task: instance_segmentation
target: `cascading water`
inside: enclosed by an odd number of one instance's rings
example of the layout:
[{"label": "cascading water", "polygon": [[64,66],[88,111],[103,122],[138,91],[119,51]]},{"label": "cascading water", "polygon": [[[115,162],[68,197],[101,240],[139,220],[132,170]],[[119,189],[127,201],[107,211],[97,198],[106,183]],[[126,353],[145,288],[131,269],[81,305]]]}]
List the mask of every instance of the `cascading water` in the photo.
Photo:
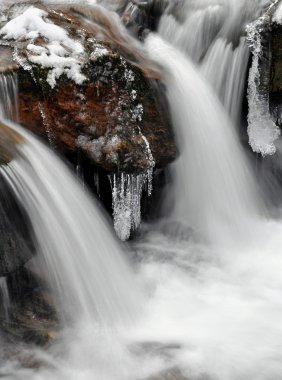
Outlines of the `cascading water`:
[{"label": "cascading water", "polygon": [[159,32],[163,38],[190,56],[191,59],[202,67],[202,71],[213,87],[234,122],[239,125],[243,93],[246,80],[246,74],[249,55],[249,50],[244,36],[246,23],[251,19],[257,17],[260,8],[264,2],[259,0],[250,2],[245,0],[232,1],[228,0],[221,1],[211,0],[184,2],[182,13],[183,22],[179,22],[170,14],[165,14],[160,23],[160,28]]},{"label": "cascading water", "polygon": [[[263,219],[265,207],[261,200],[251,168],[246,159],[228,113],[238,122],[239,116],[241,85],[236,78],[245,72],[246,46],[244,40],[240,38],[244,24],[253,18],[252,9],[262,10],[263,2],[223,0],[193,0],[176,3],[180,22],[165,13],[160,23],[160,34],[163,38],[165,25],[171,37],[165,37],[174,47],[156,36],[149,36],[146,46],[152,58],[161,65],[177,139],[180,143],[180,156],[173,166],[174,182],[169,191],[174,204],[172,216],[152,226],[144,226],[140,236],[131,246],[137,258],[137,277],[144,285],[147,298],[142,315],[134,326],[128,325],[126,332],[105,338],[100,326],[94,323],[94,332],[90,322],[70,334],[66,356],[59,355],[57,346],[46,353],[36,352],[34,356],[43,362],[41,369],[26,369],[9,365],[0,372],[1,377],[40,380],[144,380],[198,380],[202,379],[217,380],[278,380],[282,373],[281,327],[282,257],[280,253],[282,242],[282,222]],[[73,298],[77,307],[70,310],[76,320],[84,310],[86,315],[96,315],[97,304],[90,293],[90,285],[99,290],[99,283],[93,282],[93,274],[108,277],[101,283],[108,289],[98,299],[101,319],[116,320],[122,307],[122,299],[107,303],[104,298],[105,294],[112,300],[118,291],[125,301],[134,281],[114,261],[113,256],[101,254],[98,267],[89,264],[89,257],[85,252],[90,238],[91,248],[98,247],[106,241],[110,250],[116,249],[116,242],[108,232],[101,237],[101,221],[94,220],[89,199],[85,199],[78,184],[71,179],[60,162],[51,155],[49,151],[26,133],[18,130],[27,142],[18,148],[19,154],[5,171],[6,178],[26,206],[31,219],[52,278],[63,282],[56,287],[64,297],[66,307]],[[126,274],[127,288],[114,289],[121,281],[116,271]],[[194,20],[191,36],[181,32],[182,25],[188,25]],[[203,22],[198,24],[199,11],[206,13]],[[86,256],[88,269],[79,261]],[[168,20],[172,21],[178,28],[169,28]],[[99,232],[95,240],[92,236],[93,229]],[[232,45],[235,34],[238,45]],[[221,66],[219,58],[221,53],[223,57]],[[216,82],[217,67],[220,74]]]},{"label": "cascading water", "polygon": [[0,74],[0,115],[5,118],[16,121],[18,112],[17,108],[18,104],[18,86],[17,75],[13,74]]},{"label": "cascading water", "polygon": [[[12,120],[16,120],[18,113],[18,89],[17,76],[13,74],[0,74],[0,117]],[[10,298],[7,283],[7,277],[0,277],[0,295],[1,293],[0,301],[3,311],[4,316],[7,322],[9,320]],[[0,217],[1,219],[0,224],[3,224],[4,228],[6,227],[5,222],[5,217],[1,206],[1,210]],[[11,240],[7,243],[11,246]],[[8,236],[8,231],[6,233]]]},{"label": "cascading water", "polygon": [[228,42],[227,40],[220,38],[215,41],[206,56],[202,63],[202,70],[204,74],[210,82],[221,100],[225,109],[227,110],[233,122],[239,125],[241,117],[242,102],[242,98],[245,86],[247,67],[249,56],[249,51],[246,43],[245,38],[241,38],[237,47],[234,47],[232,42]]},{"label": "cascading water", "polygon": [[22,137],[23,143],[17,145],[17,155],[8,165],[1,168],[1,172],[15,194],[26,210],[33,228],[39,253],[43,260],[42,266],[58,296],[58,304],[61,311],[67,317],[75,321],[95,318],[100,321],[115,323],[121,323],[132,315],[132,311],[133,298],[128,291],[128,283],[134,283],[129,270],[121,255],[118,243],[110,231],[106,220],[93,199],[82,189],[62,162],[46,147],[25,131],[17,127],[10,125],[13,130]]},{"label": "cascading water", "polygon": [[250,216],[258,212],[257,206],[259,199],[252,174],[228,117],[209,87],[198,71],[189,60],[172,47],[156,37],[149,37],[147,42],[151,57],[156,59],[164,68],[164,80],[167,87],[167,94],[176,131],[181,151],[180,157],[173,166],[174,182],[173,199],[177,200],[173,213],[177,219],[188,220],[190,225],[210,239],[216,239],[225,235],[222,231],[245,229]]}]

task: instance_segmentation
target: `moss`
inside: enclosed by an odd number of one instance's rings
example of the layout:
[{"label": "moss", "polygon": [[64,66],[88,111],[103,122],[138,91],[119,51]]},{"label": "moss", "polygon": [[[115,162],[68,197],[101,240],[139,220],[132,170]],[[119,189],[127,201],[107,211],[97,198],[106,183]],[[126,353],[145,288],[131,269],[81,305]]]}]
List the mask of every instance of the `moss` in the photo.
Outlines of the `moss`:
[{"label": "moss", "polygon": [[49,71],[49,69],[36,64],[32,64],[33,74],[35,78],[36,82],[40,87],[42,91],[42,93],[46,95],[50,93],[52,89],[48,82],[47,83],[47,78]]}]

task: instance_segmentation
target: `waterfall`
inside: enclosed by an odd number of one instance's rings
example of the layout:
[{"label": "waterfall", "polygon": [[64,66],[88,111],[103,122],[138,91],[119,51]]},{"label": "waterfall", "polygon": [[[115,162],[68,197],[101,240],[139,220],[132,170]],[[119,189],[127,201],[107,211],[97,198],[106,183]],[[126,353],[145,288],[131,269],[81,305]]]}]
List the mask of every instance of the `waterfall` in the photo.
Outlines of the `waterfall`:
[{"label": "waterfall", "polygon": [[79,184],[64,164],[43,144],[30,134],[14,124],[7,125],[24,140],[17,147],[16,156],[8,165],[1,168],[1,173],[24,208],[30,220],[36,240],[37,248],[43,271],[57,295],[57,307],[64,317],[73,321],[92,319],[105,323],[117,324],[130,321],[135,312],[136,296],[134,289],[135,285],[127,263],[120,250],[118,241],[114,238],[106,219],[96,202],[87,192],[82,190]]},{"label": "waterfall", "polygon": [[246,22],[258,16],[261,1],[257,0],[250,2],[245,0],[231,1],[204,0],[202,1],[193,1],[184,3],[181,10],[183,21],[179,22],[172,14],[165,14],[162,18],[160,24],[159,33],[162,37],[191,58],[194,62],[200,66],[203,73],[213,87],[216,93],[236,125],[239,125],[243,94],[246,78],[249,55],[249,50],[244,35]]},{"label": "waterfall", "polygon": [[242,37],[239,42],[238,46],[234,47],[232,43],[222,38],[218,38],[212,45],[202,63],[202,69],[203,73],[212,85],[216,92],[224,107],[228,112],[233,122],[237,125],[239,125],[241,118],[241,114],[243,95],[246,81],[247,67],[249,56],[249,51],[244,37]]},{"label": "waterfall", "polygon": [[0,74],[0,115],[5,118],[16,121],[18,113],[18,84],[17,75],[12,73],[13,74]]},{"label": "waterfall", "polygon": [[[13,74],[0,74],[0,116],[12,120],[17,120],[18,110],[18,88],[17,75]],[[9,322],[10,297],[6,277],[0,277],[0,298],[5,320]],[[10,233],[7,229],[7,223],[6,221],[7,217],[3,210],[3,206],[1,206],[0,221],[1,228],[6,230],[7,240],[8,240],[6,244],[11,245]],[[2,255],[2,260],[7,259],[6,254]],[[18,249],[24,248],[18,245],[17,246]],[[3,245],[2,250],[5,251],[5,247]],[[11,254],[12,250],[6,250]]]},{"label": "waterfall", "polygon": [[174,177],[173,199],[177,200],[173,213],[176,218],[188,220],[190,225],[210,239],[218,238],[218,234],[222,234],[230,229],[245,229],[247,220],[258,213],[260,201],[255,185],[253,176],[238,140],[233,130],[231,121],[203,77],[190,60],[158,37],[149,37],[147,43],[151,57],[164,67],[163,78],[167,88],[167,93],[178,143],[181,150],[181,155],[173,166],[172,172]]}]

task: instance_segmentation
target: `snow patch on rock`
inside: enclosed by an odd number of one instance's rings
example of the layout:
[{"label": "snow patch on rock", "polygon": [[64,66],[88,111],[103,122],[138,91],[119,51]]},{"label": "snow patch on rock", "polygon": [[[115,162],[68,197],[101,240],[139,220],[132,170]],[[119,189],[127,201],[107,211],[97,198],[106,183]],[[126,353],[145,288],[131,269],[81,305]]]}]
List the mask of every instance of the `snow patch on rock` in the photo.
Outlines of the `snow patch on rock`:
[{"label": "snow patch on rock", "polygon": [[[31,63],[37,64],[45,68],[50,69],[46,80],[53,89],[56,85],[56,81],[60,76],[64,74],[70,79],[74,81],[78,84],[81,84],[87,79],[81,72],[83,64],[84,48],[79,42],[74,40],[69,37],[67,31],[57,25],[53,24],[47,17],[48,13],[41,9],[30,7],[22,14],[8,22],[0,31],[0,35],[4,36],[4,39],[11,40],[31,40],[31,43],[26,47],[29,53],[28,58]],[[48,43],[44,46],[36,45],[34,41],[40,36]]]}]

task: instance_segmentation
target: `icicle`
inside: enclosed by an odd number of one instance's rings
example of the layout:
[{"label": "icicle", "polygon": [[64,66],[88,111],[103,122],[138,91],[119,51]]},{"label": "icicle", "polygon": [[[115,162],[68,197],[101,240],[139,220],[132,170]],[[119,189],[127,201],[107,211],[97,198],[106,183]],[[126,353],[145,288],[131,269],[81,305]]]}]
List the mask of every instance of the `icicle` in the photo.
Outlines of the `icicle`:
[{"label": "icicle", "polygon": [[47,134],[48,140],[51,147],[54,147],[55,143],[55,138],[48,122],[46,114],[44,107],[45,106],[41,103],[39,103],[39,111],[41,115],[42,121],[45,128],[45,130]]},{"label": "icicle", "polygon": [[98,196],[100,199],[100,182],[99,175],[96,171],[94,174],[94,185]]},{"label": "icicle", "polygon": [[138,126],[139,133],[144,141],[146,148],[145,153],[149,168],[147,172],[146,179],[147,177],[147,192],[149,196],[153,193],[152,192],[153,186],[152,187],[153,179],[153,170],[155,166],[155,162],[153,156],[149,143],[147,139],[142,133],[141,128]]},{"label": "icicle", "polygon": [[127,240],[130,236],[130,233],[138,228],[141,222],[141,204],[142,192],[146,191],[150,196],[152,188],[151,182],[152,178],[152,170],[150,169],[146,174],[135,174],[121,173],[117,174],[115,173],[109,176],[112,188],[112,201],[114,225],[115,230],[119,238],[123,241]]},{"label": "icicle", "polygon": [[9,292],[8,290],[7,281],[6,277],[1,277],[0,280],[0,297],[4,314],[6,321],[9,321],[10,300]]},{"label": "icicle", "polygon": [[263,56],[264,51],[262,41],[263,40],[262,33],[268,31],[271,19],[271,11],[277,2],[275,2],[262,17],[247,26],[247,38],[253,54],[252,64],[249,75],[248,86],[248,100],[249,104],[248,123],[248,128],[249,142],[254,152],[260,153],[264,156],[274,154],[276,151],[275,142],[278,138],[280,134],[280,130],[271,118],[269,107],[269,90],[268,88],[270,72],[270,66],[268,61]]},{"label": "icicle", "polygon": [[77,180],[82,184],[82,188],[85,189],[85,187],[84,174],[83,169],[80,164],[77,164],[76,167],[76,172]]}]

